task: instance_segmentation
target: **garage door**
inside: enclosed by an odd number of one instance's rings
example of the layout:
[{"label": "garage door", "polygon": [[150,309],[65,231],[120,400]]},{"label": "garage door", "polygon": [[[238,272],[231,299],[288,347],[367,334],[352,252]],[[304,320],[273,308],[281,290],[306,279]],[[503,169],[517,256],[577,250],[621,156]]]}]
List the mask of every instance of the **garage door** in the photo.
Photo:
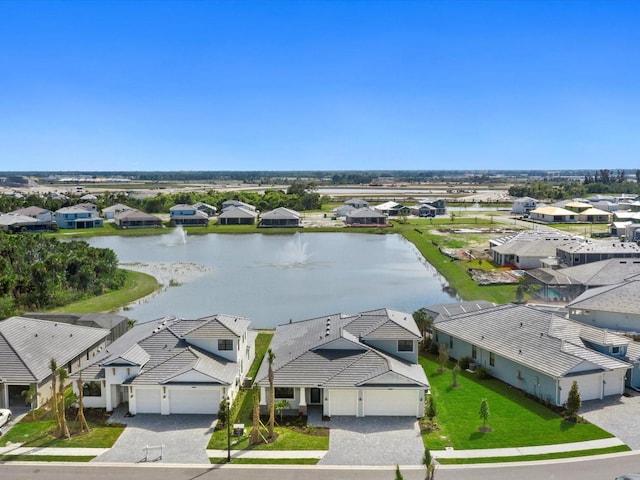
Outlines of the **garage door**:
[{"label": "garage door", "polygon": [[357,411],[357,390],[330,390],[330,416],[339,415],[346,415],[355,416]]},{"label": "garage door", "polygon": [[416,416],[418,392],[414,390],[365,390],[364,395],[364,402],[365,416],[371,416],[375,415],[384,416]]},{"label": "garage door", "polygon": [[161,399],[161,394],[159,389],[135,389],[134,393],[136,400],[136,413],[160,413],[161,409],[160,405]]},{"label": "garage door", "polygon": [[170,409],[170,414],[216,414],[220,403],[220,391],[216,390],[200,388],[179,389],[169,389]]},{"label": "garage door", "polygon": [[562,388],[561,403],[565,403],[567,400],[568,394],[572,386],[573,380],[577,380],[580,396],[583,401],[597,399],[601,399],[602,389],[601,375],[586,375],[584,376],[564,378],[562,384]]}]

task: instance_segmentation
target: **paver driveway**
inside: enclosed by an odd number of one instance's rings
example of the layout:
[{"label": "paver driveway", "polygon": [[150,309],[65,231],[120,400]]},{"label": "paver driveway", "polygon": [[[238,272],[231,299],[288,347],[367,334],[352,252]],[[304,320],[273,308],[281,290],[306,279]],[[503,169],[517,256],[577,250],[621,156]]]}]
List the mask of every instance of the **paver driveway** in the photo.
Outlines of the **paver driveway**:
[{"label": "paver driveway", "polygon": [[117,411],[110,419],[115,422],[126,423],[127,427],[113,447],[107,452],[95,458],[93,462],[134,463],[145,462],[145,447],[164,445],[162,459],[159,458],[159,449],[150,450],[149,462],[169,463],[209,464],[206,447],[213,429],[213,424],[217,417],[210,415],[177,415],[139,414],[134,417],[124,418],[123,412]]},{"label": "paver driveway", "polygon": [[634,450],[640,450],[640,396],[634,392],[631,396],[609,397],[604,400],[587,401],[583,403],[580,413],[585,419],[619,438],[621,440]]},{"label": "paver driveway", "polygon": [[397,464],[402,465],[420,465],[424,452],[424,448],[419,429],[417,419],[409,417],[378,417],[374,416],[362,418],[346,417],[337,416],[326,422],[313,422],[317,425],[330,427],[330,445],[328,453],[318,462],[323,465],[381,465],[389,466]]}]

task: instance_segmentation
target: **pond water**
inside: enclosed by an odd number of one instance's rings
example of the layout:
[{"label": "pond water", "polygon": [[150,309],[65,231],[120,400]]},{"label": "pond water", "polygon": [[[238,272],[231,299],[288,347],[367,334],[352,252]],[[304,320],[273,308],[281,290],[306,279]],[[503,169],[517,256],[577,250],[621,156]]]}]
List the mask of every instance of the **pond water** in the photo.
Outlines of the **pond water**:
[{"label": "pond water", "polygon": [[124,267],[153,273],[165,287],[161,292],[130,305],[123,314],[140,322],[149,321],[167,315],[195,318],[221,313],[251,318],[253,328],[271,328],[283,323],[336,313],[353,313],[386,307],[410,313],[427,305],[457,301],[455,295],[450,294],[447,282],[421,255],[412,244],[399,235],[391,234],[382,235],[343,233],[298,233],[290,235],[266,235],[262,234],[228,235],[223,234],[184,236],[177,230],[170,234],[140,237],[98,237],[87,240],[92,246],[114,249]]}]

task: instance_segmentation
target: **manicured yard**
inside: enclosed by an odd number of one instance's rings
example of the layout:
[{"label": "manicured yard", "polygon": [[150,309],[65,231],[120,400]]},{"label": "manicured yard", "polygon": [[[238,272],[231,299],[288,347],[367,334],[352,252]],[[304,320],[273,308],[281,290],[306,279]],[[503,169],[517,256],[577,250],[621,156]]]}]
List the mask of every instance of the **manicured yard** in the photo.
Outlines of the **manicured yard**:
[{"label": "manicured yard", "polygon": [[[437,419],[441,430],[422,435],[425,445],[432,450],[439,450],[451,446],[458,450],[465,449],[477,449],[555,444],[591,440],[613,436],[593,424],[580,424],[564,421],[561,416],[534,400],[524,397],[520,391],[494,379],[480,380],[473,374],[462,371],[458,378],[459,387],[451,387],[452,380],[451,367],[443,373],[436,372],[439,366],[431,356],[420,356],[420,362],[427,374],[437,409]],[[482,424],[479,414],[480,403],[483,398],[487,399],[490,411],[488,424],[493,430],[487,433],[480,432],[479,428]]]},{"label": "manicured yard", "polygon": [[[266,464],[277,465],[287,464],[308,465],[316,465],[320,460],[316,458],[270,458],[232,458],[230,464],[239,464],[262,465]],[[210,458],[210,463],[215,464],[223,464],[227,463],[226,457],[224,458]]]}]

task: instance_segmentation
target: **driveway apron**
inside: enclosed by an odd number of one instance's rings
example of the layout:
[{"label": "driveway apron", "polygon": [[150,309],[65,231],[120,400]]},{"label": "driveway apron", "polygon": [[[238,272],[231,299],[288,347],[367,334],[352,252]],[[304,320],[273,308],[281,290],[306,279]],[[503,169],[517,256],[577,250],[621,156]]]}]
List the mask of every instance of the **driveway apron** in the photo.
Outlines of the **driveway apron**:
[{"label": "driveway apron", "polygon": [[424,447],[416,419],[409,417],[390,417],[374,416],[362,418],[335,416],[330,421],[315,423],[330,428],[330,445],[328,453],[320,460],[319,464],[326,465],[383,465],[388,466],[397,464],[402,465],[420,465],[424,451]]},{"label": "driveway apron", "polygon": [[139,414],[134,417],[125,418],[120,411],[112,415],[111,421],[128,425],[113,447],[107,452],[95,458],[93,462],[132,463],[140,463],[149,462],[160,463],[209,464],[206,447],[213,429],[213,424],[217,417],[210,415],[177,415]]},{"label": "driveway apron", "polygon": [[640,396],[635,392],[623,396],[608,397],[604,400],[584,401],[580,413],[585,419],[619,438],[633,450],[640,450]]}]

